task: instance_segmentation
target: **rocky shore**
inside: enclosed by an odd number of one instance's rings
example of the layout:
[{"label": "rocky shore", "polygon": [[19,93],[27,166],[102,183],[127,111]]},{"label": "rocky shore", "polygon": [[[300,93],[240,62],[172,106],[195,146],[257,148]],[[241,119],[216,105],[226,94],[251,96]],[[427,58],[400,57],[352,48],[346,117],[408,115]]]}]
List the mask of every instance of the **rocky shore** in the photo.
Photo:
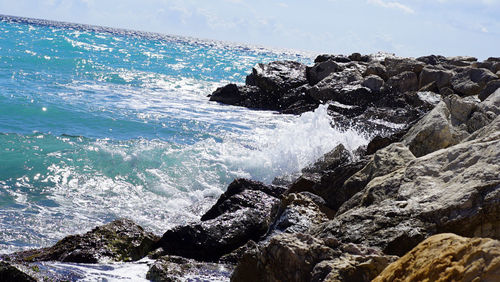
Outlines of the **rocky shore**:
[{"label": "rocky shore", "polygon": [[500,58],[490,58],[482,62],[472,57],[445,57],[432,55],[418,58],[401,58],[386,54],[366,55],[355,53],[349,56],[319,55],[312,66],[289,61],[257,65],[247,77],[245,85],[230,84],[218,89],[210,96],[210,100],[232,105],[297,114],[312,110],[327,102],[333,125],[340,128],[356,127],[378,133],[368,145],[350,153],[341,144],[308,167],[293,182],[278,178],[270,185],[247,179],[235,179],[214,205],[196,222],[168,230],[161,236],[156,236],[129,220],[120,219],[80,235],[68,236],[50,247],[0,256],[0,281],[43,281],[46,277],[33,266],[42,261],[55,261],[85,263],[136,261],[148,256],[152,261],[147,278],[153,281],[181,281],[187,277],[209,277],[213,274],[236,281],[411,281],[495,281],[500,278],[500,153]]}]

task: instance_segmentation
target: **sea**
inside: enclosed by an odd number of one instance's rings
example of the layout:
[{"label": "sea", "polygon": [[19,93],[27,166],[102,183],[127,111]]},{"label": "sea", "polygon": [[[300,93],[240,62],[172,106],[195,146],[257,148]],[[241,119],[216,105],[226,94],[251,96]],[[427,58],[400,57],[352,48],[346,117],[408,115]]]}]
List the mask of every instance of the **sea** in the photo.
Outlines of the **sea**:
[{"label": "sea", "polygon": [[[217,88],[229,83],[243,83],[255,64],[281,60],[293,60],[312,65],[314,54],[177,36],[8,16],[0,16],[0,254],[49,246],[68,235],[82,233],[118,218],[127,217],[158,235],[175,226],[195,221],[213,204],[235,178],[244,177],[270,184],[275,177],[293,175],[339,144],[353,150],[368,143],[367,134],[352,128],[337,127],[327,114],[327,105],[299,116],[256,110],[210,102],[208,96]],[[50,267],[71,273],[70,280],[93,281],[144,281],[148,265],[148,261],[130,264],[83,265],[54,263]]]}]

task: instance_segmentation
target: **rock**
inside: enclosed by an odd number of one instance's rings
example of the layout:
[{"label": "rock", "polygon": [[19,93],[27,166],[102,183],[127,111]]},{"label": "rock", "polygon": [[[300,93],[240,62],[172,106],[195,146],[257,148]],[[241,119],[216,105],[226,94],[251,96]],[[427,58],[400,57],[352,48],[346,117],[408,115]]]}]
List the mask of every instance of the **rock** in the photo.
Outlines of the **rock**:
[{"label": "rock", "polygon": [[198,281],[220,281],[229,279],[233,269],[230,265],[202,262],[197,262],[197,261],[175,256],[164,256],[154,262],[147,273],[146,278],[154,282],[173,281],[185,281],[186,277],[190,277],[194,280]]},{"label": "rock", "polygon": [[119,219],[105,225],[97,227],[90,231],[82,235],[73,235],[66,237],[51,247],[20,252],[9,255],[10,260],[15,261],[31,262],[40,261],[54,261],[84,263],[97,263],[103,261],[135,261],[145,257],[148,253],[154,249],[159,238],[153,234],[145,231],[142,227],[127,219]]},{"label": "rock", "polygon": [[356,255],[346,254],[336,259],[320,262],[314,267],[311,281],[354,281],[367,282],[371,281],[387,267],[392,262],[398,257],[394,256],[386,256],[378,254],[360,255]]},{"label": "rock", "polygon": [[444,97],[451,95],[455,94],[454,93],[453,89],[452,89],[449,87],[445,87],[441,89],[440,89],[439,93]]},{"label": "rock", "polygon": [[306,66],[298,62],[290,61],[276,61],[268,64],[257,64],[252,70],[252,74],[248,75],[246,79],[246,84],[252,86],[257,86],[265,92],[269,93],[286,91],[299,86],[303,85],[307,83],[306,72]]},{"label": "rock", "polygon": [[325,154],[314,163],[311,165],[302,169],[302,173],[310,173],[321,172],[325,170],[330,170],[334,169],[339,166],[345,164],[351,160],[351,156],[348,150],[341,144],[338,144],[334,149],[329,152]]},{"label": "rock", "polygon": [[[327,277],[344,277],[349,281],[368,281],[375,276],[388,264],[396,258],[387,256],[374,249],[352,244],[340,244],[334,238],[318,239],[306,234],[299,233],[297,234],[282,234],[274,236],[268,241],[256,246],[254,250],[249,251],[243,256],[232,275],[231,281],[322,281]],[[361,280],[351,280],[346,278],[363,278]]]},{"label": "rock", "polygon": [[359,54],[361,53],[352,53],[348,58],[352,61],[368,62],[370,60],[370,56],[364,55]]},{"label": "rock", "polygon": [[460,67],[465,67],[470,66],[473,64],[471,63],[477,62],[477,58],[468,56],[457,56],[453,57],[447,57],[445,63],[446,61],[446,64],[455,66]]},{"label": "rock", "polygon": [[428,65],[434,65],[432,66],[438,65],[446,61],[446,58],[443,56],[430,55],[428,56],[423,56],[416,59],[416,60]]},{"label": "rock", "polygon": [[499,89],[494,92],[494,93],[490,95],[482,102],[477,106],[485,113],[491,112],[495,115],[500,115],[500,89]]},{"label": "rock", "polygon": [[481,92],[480,91],[479,98],[482,102],[483,101],[490,95],[496,91],[498,89],[500,89],[500,79],[496,80],[491,80]]},{"label": "rock", "polygon": [[323,238],[336,237],[339,241],[378,247],[386,254],[403,255],[423,240],[431,235],[444,232],[451,232],[464,236],[475,236],[500,238],[500,163],[500,117],[491,124],[478,131],[474,139],[424,156],[409,162],[407,166],[391,173],[371,180],[364,189],[343,204],[339,209],[334,219],[311,230],[311,234]]},{"label": "rock", "polygon": [[0,281],[4,281],[9,282],[7,281],[18,282],[36,282],[37,280],[23,272],[6,262],[4,262],[0,261]]},{"label": "rock", "polygon": [[452,125],[450,110],[445,102],[440,102],[436,107],[413,126],[403,138],[403,142],[415,156],[419,157],[443,148],[449,147],[458,143],[469,135],[465,131]]},{"label": "rock", "polygon": [[229,253],[251,240],[257,241],[267,231],[272,220],[272,215],[280,202],[276,197],[283,191],[279,188],[266,186],[261,183],[242,179],[238,179],[229,185],[228,189],[211,209],[202,217],[203,221],[173,228],[164,233],[160,241],[160,245],[167,254],[181,256],[202,261],[217,261],[221,256]]},{"label": "rock", "polygon": [[368,64],[367,68],[363,74],[364,77],[372,75],[376,75],[383,79],[384,81],[387,80],[386,67],[380,63],[378,62],[374,62],[369,65]]},{"label": "rock", "polygon": [[350,118],[353,117],[360,115],[366,110],[366,108],[362,106],[351,105],[347,105],[332,101],[328,106],[327,110],[330,116],[333,116],[337,114],[341,115],[341,116]]},{"label": "rock", "polygon": [[331,60],[327,60],[320,63],[316,63],[313,67],[306,67],[307,77],[310,85],[314,85],[332,73],[342,71],[343,69],[344,68],[337,63]]},{"label": "rock", "polygon": [[384,80],[380,77],[376,75],[370,75],[366,77],[365,78],[361,84],[362,86],[366,87],[372,91],[373,92],[380,92],[381,89],[384,83]]},{"label": "rock", "polygon": [[429,84],[430,83],[435,82],[436,87],[439,89],[451,86],[451,78],[453,77],[454,73],[453,71],[437,69],[430,68],[428,67],[424,67],[420,75],[419,88],[421,88]]},{"label": "rock", "polygon": [[334,55],[325,54],[317,56],[314,62],[315,63],[320,63],[329,60],[340,63],[347,63],[352,61],[349,58],[342,55]]},{"label": "rock", "polygon": [[410,162],[415,159],[415,157],[406,146],[401,143],[394,143],[376,152],[368,163],[359,171],[346,180],[343,188],[344,190],[361,191],[373,178],[386,175],[406,166]]},{"label": "rock", "polygon": [[417,76],[414,72],[406,71],[401,73],[400,73],[389,78],[386,83],[387,88],[389,88],[391,92],[392,91],[397,91],[401,92],[414,91],[418,90],[418,80]]},{"label": "rock", "polygon": [[299,193],[291,193],[286,195],[282,200],[275,221],[272,225],[268,234],[272,234],[277,232],[296,233],[305,233],[309,230],[311,226],[326,222],[334,216],[334,212],[325,206],[324,200],[318,196],[307,192],[303,192]]},{"label": "rock", "polygon": [[373,282],[394,281],[478,281],[497,281],[500,276],[500,242],[496,240],[481,238],[466,238],[458,236],[454,234],[445,233],[432,236],[421,243],[407,254],[387,267]]},{"label": "rock", "polygon": [[462,96],[478,95],[481,91],[486,85],[489,81],[499,79],[496,75],[487,69],[467,68],[467,69],[459,73],[452,78],[451,83],[453,88],[456,92]]},{"label": "rock", "polygon": [[408,58],[387,57],[385,60],[385,65],[388,77],[390,78],[394,76],[398,75],[404,72],[412,72],[418,75],[422,70],[424,68],[425,64],[416,60]]},{"label": "rock", "polygon": [[270,97],[260,89],[254,86],[238,86],[234,84],[229,84],[225,86],[218,88],[210,97],[210,101],[214,101],[230,105],[241,106],[253,108],[259,108],[277,110],[278,106],[276,102],[276,98]]}]

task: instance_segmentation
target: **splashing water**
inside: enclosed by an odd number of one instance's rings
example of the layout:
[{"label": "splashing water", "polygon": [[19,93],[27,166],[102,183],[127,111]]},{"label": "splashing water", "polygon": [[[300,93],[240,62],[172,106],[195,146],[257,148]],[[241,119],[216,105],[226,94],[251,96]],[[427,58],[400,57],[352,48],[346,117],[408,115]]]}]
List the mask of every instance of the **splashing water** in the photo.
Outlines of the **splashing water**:
[{"label": "splashing water", "polygon": [[179,37],[15,18],[0,16],[0,230],[0,252],[5,253],[35,247],[48,246],[67,235],[81,232],[120,217],[128,217],[159,235],[173,226],[195,220],[209,207],[235,177],[246,177],[270,183],[274,177],[298,171],[340,143],[352,150],[367,143],[367,137],[353,130],[333,128],[325,106],[299,116],[281,115],[266,111],[257,111],[209,102],[206,96],[218,87],[229,82],[243,83],[245,75],[256,63],[287,59],[310,63],[311,58],[302,54]]}]

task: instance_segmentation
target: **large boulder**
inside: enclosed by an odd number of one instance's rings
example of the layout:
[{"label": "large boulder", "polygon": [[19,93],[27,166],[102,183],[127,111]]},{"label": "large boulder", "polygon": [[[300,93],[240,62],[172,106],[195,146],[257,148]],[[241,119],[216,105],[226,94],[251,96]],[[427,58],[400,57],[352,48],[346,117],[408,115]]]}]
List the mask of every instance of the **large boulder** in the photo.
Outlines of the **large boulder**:
[{"label": "large boulder", "polygon": [[433,82],[435,82],[436,87],[439,89],[446,87],[451,86],[451,78],[453,77],[454,73],[453,71],[445,70],[434,68],[424,67],[420,75],[419,84],[419,88],[421,88]]},{"label": "large boulder", "polygon": [[280,187],[268,186],[258,182],[242,179],[238,179],[229,185],[227,190],[210,210],[202,217],[202,221],[176,227],[165,232],[159,243],[166,254],[186,257],[202,261],[217,261],[221,256],[229,253],[251,240],[259,240],[266,232],[271,224],[273,211],[278,207],[279,199],[275,197],[284,191]]},{"label": "large boulder", "polygon": [[363,190],[355,195],[340,207],[335,218],[329,222],[312,229],[312,234],[324,238],[336,238],[343,242],[349,242],[371,246],[376,246],[388,254],[403,255],[427,237],[437,233],[451,232],[464,236],[475,236],[500,238],[500,164],[500,133],[499,128],[500,118],[496,118],[492,123],[475,134],[475,139],[426,155],[409,162],[407,166],[389,174],[372,179]]},{"label": "large boulder", "polygon": [[230,105],[242,106],[246,107],[257,108],[263,108],[276,110],[277,106],[274,99],[265,93],[259,88],[254,86],[238,86],[234,84],[228,84],[228,85],[218,88],[212,93],[210,97],[210,101],[214,101]]},{"label": "large boulder", "polygon": [[409,71],[405,71],[405,72],[400,73],[389,78],[386,83],[386,87],[392,92],[401,92],[414,91],[418,90],[418,79],[417,75],[413,72]]},{"label": "large boulder", "polygon": [[374,282],[397,281],[496,281],[500,278],[500,242],[496,240],[479,238],[466,238],[458,236],[454,234],[445,233],[432,236],[421,243],[407,254],[388,266],[382,273],[373,280]]},{"label": "large boulder", "polygon": [[451,83],[452,86],[455,91],[462,96],[467,96],[476,95],[480,94],[481,90],[486,86],[489,81],[499,79],[496,75],[490,71],[486,69],[480,68],[467,68],[460,72],[452,78]]},{"label": "large boulder", "polygon": [[342,71],[343,67],[334,61],[332,60],[328,60],[323,62],[317,63],[312,67],[307,67],[306,72],[307,70],[307,77],[310,85],[314,85],[332,73]]},{"label": "large boulder", "polygon": [[389,78],[407,71],[415,73],[417,76],[421,72],[425,65],[425,64],[421,62],[414,59],[409,58],[387,57],[385,60],[385,64],[387,75]]},{"label": "large boulder", "polygon": [[13,266],[6,262],[0,261],[0,281],[4,281],[9,282],[7,281],[18,282],[36,282],[37,280]]},{"label": "large boulder", "polygon": [[154,262],[147,273],[146,277],[147,279],[155,282],[174,281],[185,281],[186,277],[189,277],[197,281],[217,281],[228,280],[232,274],[233,266],[228,265],[204,262],[198,262],[194,260],[184,258],[175,256],[163,256]]},{"label": "large boulder", "polygon": [[347,57],[343,55],[336,55],[326,54],[322,54],[320,55],[319,55],[315,58],[314,63],[320,63],[329,60],[340,63],[347,63],[352,61]]},{"label": "large boulder", "polygon": [[500,79],[496,79],[498,80],[491,80],[486,86],[480,93],[479,96],[478,96],[481,101],[484,101],[490,95],[496,91],[498,89],[500,89]]},{"label": "large boulder", "polygon": [[373,62],[368,65],[364,73],[363,72],[363,76],[367,76],[374,75],[378,76],[384,80],[384,81],[387,80],[386,67],[379,62]]},{"label": "large boulder", "polygon": [[249,250],[244,254],[232,275],[231,281],[323,281],[327,279],[341,278],[346,279],[340,281],[370,281],[395,258],[387,256],[374,249],[352,244],[341,244],[333,238],[319,239],[306,234],[288,234],[284,233],[273,237],[268,241],[255,246],[254,250]]},{"label": "large boulder", "polygon": [[154,249],[159,238],[153,234],[145,231],[142,227],[127,219],[119,219],[103,226],[99,226],[84,234],[80,235],[73,235],[66,237],[51,247],[20,252],[6,256],[13,261],[31,262],[40,261],[55,261],[85,263],[96,263],[104,261],[135,261],[141,259]]},{"label": "large boulder", "polygon": [[328,76],[309,89],[308,94],[315,100],[319,102],[336,101],[345,104],[354,105],[365,104],[372,99],[371,94],[369,89],[361,86],[360,83],[363,78],[359,70],[355,68],[348,68],[343,71],[333,73]]},{"label": "large boulder", "polygon": [[303,85],[307,83],[306,70],[306,65],[293,61],[276,61],[266,64],[258,64],[252,69],[252,73],[246,77],[246,84],[252,86],[256,86],[263,90],[265,93],[282,92]]},{"label": "large boulder", "polygon": [[360,84],[364,87],[366,87],[369,89],[373,92],[380,92],[381,89],[384,84],[384,80],[380,77],[376,75],[370,75],[366,77],[365,77],[362,83]]},{"label": "large boulder", "polygon": [[488,113],[489,112],[494,114],[495,115],[500,115],[500,89],[499,89],[494,92],[494,93],[490,95],[482,102],[478,105],[478,106],[482,112]]}]

